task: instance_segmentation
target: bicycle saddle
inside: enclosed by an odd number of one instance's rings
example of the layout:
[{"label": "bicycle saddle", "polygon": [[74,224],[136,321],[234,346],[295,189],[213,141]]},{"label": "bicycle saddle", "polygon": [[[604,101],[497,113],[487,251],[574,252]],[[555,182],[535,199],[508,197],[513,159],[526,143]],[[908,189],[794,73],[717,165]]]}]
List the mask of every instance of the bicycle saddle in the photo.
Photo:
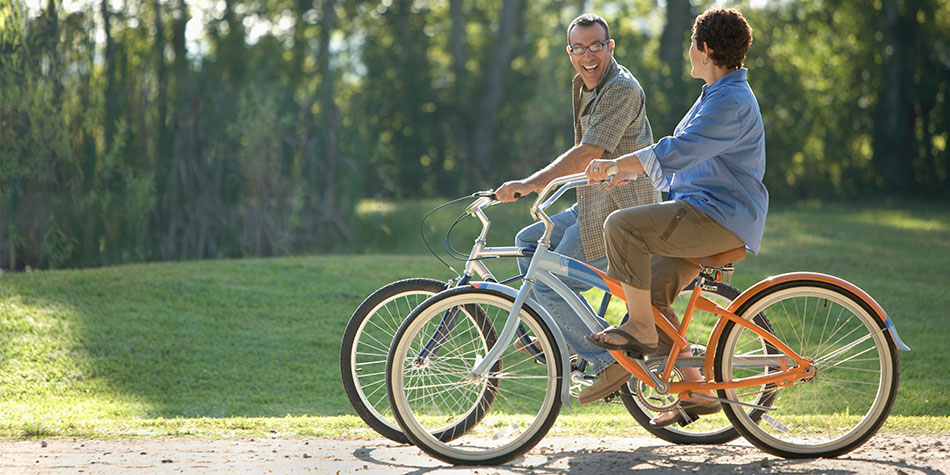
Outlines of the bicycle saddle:
[{"label": "bicycle saddle", "polygon": [[689,261],[703,267],[719,267],[742,260],[745,256],[746,252],[746,248],[742,246],[710,256],[703,257],[685,258]]}]

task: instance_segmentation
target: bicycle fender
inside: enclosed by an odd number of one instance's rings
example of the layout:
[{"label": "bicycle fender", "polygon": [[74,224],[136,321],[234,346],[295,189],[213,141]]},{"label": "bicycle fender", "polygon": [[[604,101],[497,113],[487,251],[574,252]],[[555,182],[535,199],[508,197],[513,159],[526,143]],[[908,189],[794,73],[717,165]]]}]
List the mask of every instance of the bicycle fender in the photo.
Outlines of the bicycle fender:
[{"label": "bicycle fender", "polygon": [[[546,310],[534,300],[529,298],[526,304],[536,311],[551,331],[562,355],[569,355],[567,345],[564,337],[558,326]],[[518,291],[505,285],[489,282],[472,282],[468,284],[477,289],[485,289],[497,292],[509,296],[513,299],[517,298]],[[571,372],[569,358],[562,357],[561,362],[563,378],[569,382]],[[561,397],[564,405],[571,408],[570,385],[565,383],[563,385]]]},{"label": "bicycle fender", "polygon": [[[902,341],[898,334],[895,326],[883,308],[867,293],[855,285],[841,278],[826,274],[811,272],[793,272],[769,277],[757,283],[739,295],[727,309],[733,313],[754,295],[771,287],[793,281],[815,281],[830,284],[843,289],[853,294],[866,305],[868,309],[882,321],[892,337],[898,349],[906,351],[910,351],[909,347]],[[718,334],[719,326],[725,324],[721,320],[714,333]]]}]

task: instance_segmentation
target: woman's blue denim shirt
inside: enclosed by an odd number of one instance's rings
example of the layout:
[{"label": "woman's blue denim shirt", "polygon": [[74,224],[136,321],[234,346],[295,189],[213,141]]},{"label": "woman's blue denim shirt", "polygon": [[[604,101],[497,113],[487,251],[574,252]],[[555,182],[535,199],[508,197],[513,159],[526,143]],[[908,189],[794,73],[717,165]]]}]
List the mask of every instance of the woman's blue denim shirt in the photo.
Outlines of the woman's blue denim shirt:
[{"label": "woman's blue denim shirt", "polygon": [[768,193],[762,181],[766,164],[764,127],[757,101],[747,81],[747,69],[743,68],[727,74],[711,85],[704,86],[702,93],[676,128],[673,135],[662,138],[652,146],[636,152],[648,175],[659,190],[669,192],[668,199],[684,201],[700,210],[738,236],[752,253],[759,253],[768,207]]}]

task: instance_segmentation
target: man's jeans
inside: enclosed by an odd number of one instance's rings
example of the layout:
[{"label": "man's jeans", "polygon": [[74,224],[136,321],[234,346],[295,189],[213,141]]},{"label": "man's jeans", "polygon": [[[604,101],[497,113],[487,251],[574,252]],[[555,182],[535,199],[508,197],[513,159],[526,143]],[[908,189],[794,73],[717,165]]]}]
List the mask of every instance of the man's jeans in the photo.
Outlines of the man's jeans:
[{"label": "man's jeans", "polygon": [[[582,358],[590,363],[594,372],[598,373],[615,361],[608,351],[596,347],[586,341],[585,337],[592,332],[564,299],[560,297],[548,286],[538,282],[533,291],[532,296],[554,319],[572,350]],[[573,207],[551,217],[555,225],[551,237],[551,250],[561,254],[587,263],[601,270],[605,269],[607,262],[606,256],[587,262],[581,243],[577,218],[577,203]],[[544,231],[543,222],[538,222],[521,230],[516,237],[516,245],[520,247],[535,248]],[[578,294],[592,287],[577,280],[560,277],[571,290]],[[520,257],[517,262],[522,273],[526,272],[530,259]],[[609,324],[598,315],[597,320],[605,329]],[[586,300],[581,296],[582,302],[587,305]]]}]

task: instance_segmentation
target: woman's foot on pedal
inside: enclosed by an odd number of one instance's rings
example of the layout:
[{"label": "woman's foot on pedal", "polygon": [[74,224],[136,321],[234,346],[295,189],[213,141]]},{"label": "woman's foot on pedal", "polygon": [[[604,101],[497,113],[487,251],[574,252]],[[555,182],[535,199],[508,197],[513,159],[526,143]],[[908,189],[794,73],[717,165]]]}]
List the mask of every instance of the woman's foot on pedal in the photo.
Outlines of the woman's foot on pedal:
[{"label": "woman's foot on pedal", "polygon": [[[611,327],[600,332],[586,337],[586,340],[593,345],[603,349],[611,350],[628,351],[647,356],[656,354],[659,346],[655,343],[651,345],[641,343],[637,338],[625,331],[619,328]],[[608,337],[611,341],[605,341],[604,337]]]}]

